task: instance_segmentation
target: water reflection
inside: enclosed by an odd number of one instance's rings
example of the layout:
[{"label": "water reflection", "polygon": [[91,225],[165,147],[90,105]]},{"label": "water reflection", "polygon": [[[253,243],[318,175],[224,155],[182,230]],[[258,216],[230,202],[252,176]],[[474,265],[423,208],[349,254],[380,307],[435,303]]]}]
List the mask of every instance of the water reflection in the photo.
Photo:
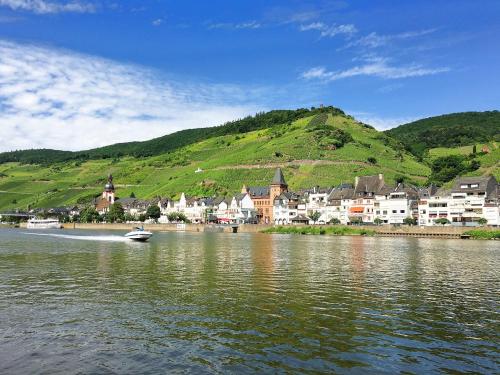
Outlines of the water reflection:
[{"label": "water reflection", "polygon": [[[330,237],[204,233],[158,233],[149,244],[136,244],[114,241],[80,241],[74,238],[34,237],[19,231],[0,230],[0,372],[15,373],[50,372],[54,369],[64,373],[91,372],[163,372],[167,371],[216,372],[402,372],[425,373],[442,371],[492,373],[498,371],[498,246],[496,242],[350,237]],[[113,233],[91,233],[96,237]],[[71,235],[90,235],[76,231]]]}]

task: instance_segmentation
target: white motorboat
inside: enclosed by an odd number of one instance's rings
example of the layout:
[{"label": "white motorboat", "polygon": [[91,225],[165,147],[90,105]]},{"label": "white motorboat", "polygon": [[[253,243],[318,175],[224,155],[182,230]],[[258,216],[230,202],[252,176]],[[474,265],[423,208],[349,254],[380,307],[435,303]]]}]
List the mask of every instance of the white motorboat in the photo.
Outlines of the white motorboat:
[{"label": "white motorboat", "polygon": [[141,241],[143,242],[148,240],[153,234],[152,232],[147,231],[142,227],[136,227],[130,232],[125,234],[125,237],[132,240],[137,241]]},{"label": "white motorboat", "polygon": [[30,229],[60,229],[63,227],[62,226],[58,219],[39,219],[33,218],[28,220],[27,224],[27,228]]}]

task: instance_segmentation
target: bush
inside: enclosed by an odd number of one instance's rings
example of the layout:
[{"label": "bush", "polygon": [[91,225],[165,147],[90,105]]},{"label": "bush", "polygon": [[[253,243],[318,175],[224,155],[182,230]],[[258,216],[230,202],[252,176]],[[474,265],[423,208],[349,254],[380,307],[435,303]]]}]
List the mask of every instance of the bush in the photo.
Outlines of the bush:
[{"label": "bush", "polygon": [[436,224],[440,224],[444,226],[444,225],[449,224],[450,224],[450,221],[446,218],[439,218],[434,221]]},{"label": "bush", "polygon": [[416,225],[417,225],[417,219],[416,219],[412,217],[406,217],[403,221],[404,224],[407,225],[411,226]]},{"label": "bush", "polygon": [[368,157],[367,160],[369,163],[374,165],[377,164],[377,159],[373,157]]},{"label": "bush", "polygon": [[496,240],[500,239],[500,230],[488,230],[474,229],[476,230],[472,230],[464,232],[464,234],[469,235],[473,238],[476,239],[483,239],[487,240],[492,239],[496,239]]}]

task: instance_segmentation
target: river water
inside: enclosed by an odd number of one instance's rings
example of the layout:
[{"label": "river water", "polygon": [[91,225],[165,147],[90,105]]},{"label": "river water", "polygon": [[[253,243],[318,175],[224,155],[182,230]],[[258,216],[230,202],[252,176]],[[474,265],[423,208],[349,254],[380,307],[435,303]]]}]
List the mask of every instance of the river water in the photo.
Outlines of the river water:
[{"label": "river water", "polygon": [[157,233],[148,244],[123,241],[119,232],[63,231],[30,233],[26,230],[0,229],[0,373],[65,373],[256,373],[455,373],[460,372],[499,373],[499,285],[500,247],[498,242],[399,238],[340,237],[209,233]]}]

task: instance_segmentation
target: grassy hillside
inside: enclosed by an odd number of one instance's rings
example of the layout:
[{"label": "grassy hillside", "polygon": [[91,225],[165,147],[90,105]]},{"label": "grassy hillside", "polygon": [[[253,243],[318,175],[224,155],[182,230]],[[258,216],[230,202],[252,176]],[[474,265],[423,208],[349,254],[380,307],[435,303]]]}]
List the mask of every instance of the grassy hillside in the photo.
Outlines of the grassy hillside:
[{"label": "grassy hillside", "polygon": [[404,144],[407,150],[420,157],[424,157],[428,150],[441,147],[450,148],[471,145],[475,143],[482,143],[494,141],[500,142],[500,111],[490,111],[488,112],[469,112],[450,114],[422,119],[387,131],[386,133]]},{"label": "grassy hillside", "polygon": [[165,136],[141,142],[120,143],[89,150],[74,152],[45,149],[37,150],[24,150],[0,153],[0,163],[11,162],[17,162],[31,164],[52,164],[56,162],[75,160],[85,160],[107,158],[115,158],[125,156],[145,157],[158,155],[175,150],[194,143],[213,137],[243,133],[255,130],[267,128],[282,124],[288,124],[298,119],[323,113],[345,114],[339,109],[332,107],[322,108],[302,108],[294,110],[277,110],[261,113],[214,127],[182,130]]},{"label": "grassy hillside", "polygon": [[[335,185],[342,182],[353,182],[355,175],[384,173],[389,182],[402,175],[413,181],[423,183],[429,174],[429,168],[404,150],[400,144],[386,135],[358,122],[337,110],[330,109],[328,114],[308,111],[292,121],[288,120],[263,128],[242,133],[213,136],[149,157],[117,156],[109,159],[75,160],[58,161],[46,166],[9,162],[0,164],[0,210],[15,208],[58,206],[88,201],[102,190],[107,173],[113,173],[118,196],[127,197],[133,192],[140,198],[150,198],[156,196],[177,196],[183,191],[190,195],[212,195],[239,192],[243,184],[268,185],[276,166],[282,166],[291,188],[296,189],[319,185]],[[194,173],[197,168],[203,169],[203,173]]]}]

